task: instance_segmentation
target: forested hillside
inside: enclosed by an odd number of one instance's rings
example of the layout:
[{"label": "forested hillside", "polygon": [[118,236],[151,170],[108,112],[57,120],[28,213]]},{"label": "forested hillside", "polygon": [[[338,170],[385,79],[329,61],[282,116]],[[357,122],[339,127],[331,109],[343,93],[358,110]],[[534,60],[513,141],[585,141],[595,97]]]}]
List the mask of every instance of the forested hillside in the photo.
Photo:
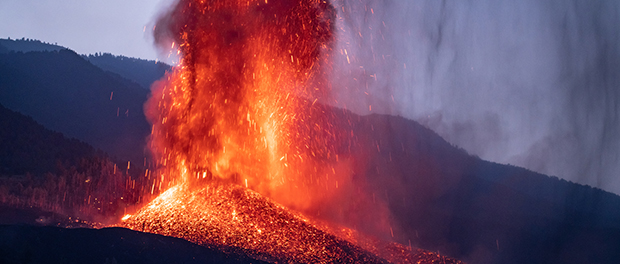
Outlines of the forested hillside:
[{"label": "forested hillside", "polygon": [[67,48],[54,44],[47,43],[36,40],[23,38],[21,39],[0,39],[0,53],[7,53],[11,51],[16,52],[46,51],[56,51],[61,50]]},{"label": "forested hillside", "polygon": [[89,145],[76,139],[70,139],[65,137],[60,133],[46,129],[31,118],[12,111],[0,105],[0,175],[24,175],[28,173],[40,175],[46,172],[58,172],[57,170],[62,167],[80,167],[80,162],[86,159],[105,158],[105,154],[101,151],[97,151]]},{"label": "forested hillside", "polygon": [[149,89],[152,83],[160,79],[165,75],[166,71],[171,71],[172,67],[164,63],[160,62],[139,59],[122,56],[117,56],[107,53],[100,53],[92,55],[83,55],[83,57],[94,65],[102,69],[119,75],[125,78],[136,82],[145,89]]}]

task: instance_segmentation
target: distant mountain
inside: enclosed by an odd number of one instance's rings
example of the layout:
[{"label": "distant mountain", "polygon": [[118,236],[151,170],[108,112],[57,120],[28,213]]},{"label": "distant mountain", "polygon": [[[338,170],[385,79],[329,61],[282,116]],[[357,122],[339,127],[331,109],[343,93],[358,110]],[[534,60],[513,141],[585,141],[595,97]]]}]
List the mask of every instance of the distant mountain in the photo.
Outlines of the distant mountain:
[{"label": "distant mountain", "polygon": [[[109,53],[98,53],[87,55],[80,55],[86,60],[90,62],[94,65],[114,76],[117,75],[125,79],[135,82],[144,88],[149,90],[152,83],[162,78],[166,72],[172,70],[172,66],[165,63],[151,60],[147,60],[122,56],[113,55]],[[54,44],[46,43],[38,40],[28,39],[0,39],[0,54],[4,53],[15,52],[50,51],[59,51],[67,48]]]},{"label": "distant mountain", "polygon": [[43,42],[36,40],[21,38],[23,39],[13,39],[15,40],[7,39],[0,39],[0,53],[7,53],[11,51],[18,52],[46,51],[58,51],[66,48],[55,44],[51,44]]},{"label": "distant mountain", "polygon": [[171,71],[172,66],[165,64],[165,63],[122,56],[117,56],[107,53],[99,53],[94,55],[83,55],[83,57],[94,65],[102,69],[119,75],[125,78],[136,82],[145,89],[149,89],[152,83],[160,79],[165,75],[166,71]]},{"label": "distant mountain", "polygon": [[144,162],[146,137],[150,132],[150,126],[144,117],[143,104],[149,92],[134,82],[111,74],[93,65],[71,50],[63,49],[58,51],[13,52],[0,54],[0,103],[10,109],[32,117],[37,122],[52,130],[60,132],[67,136],[84,141],[120,159],[134,161],[137,165]]}]

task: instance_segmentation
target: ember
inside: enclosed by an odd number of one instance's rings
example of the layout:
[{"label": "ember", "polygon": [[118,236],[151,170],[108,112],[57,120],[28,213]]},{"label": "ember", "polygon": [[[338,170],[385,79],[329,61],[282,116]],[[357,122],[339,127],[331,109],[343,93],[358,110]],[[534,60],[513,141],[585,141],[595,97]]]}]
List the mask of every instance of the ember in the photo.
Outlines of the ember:
[{"label": "ember", "polygon": [[[417,249],[413,250],[395,243],[389,243],[367,238],[350,229],[316,225],[310,220],[279,205],[257,193],[241,186],[218,182],[212,182],[208,187],[194,188],[184,185],[172,187],[134,215],[125,220],[122,224],[126,227],[136,230],[177,237],[211,248],[215,248],[232,253],[242,254],[272,262],[319,263],[339,262],[348,263],[383,263],[387,262],[400,263],[461,263],[437,254]],[[328,233],[328,229],[339,229],[340,236]]]}]

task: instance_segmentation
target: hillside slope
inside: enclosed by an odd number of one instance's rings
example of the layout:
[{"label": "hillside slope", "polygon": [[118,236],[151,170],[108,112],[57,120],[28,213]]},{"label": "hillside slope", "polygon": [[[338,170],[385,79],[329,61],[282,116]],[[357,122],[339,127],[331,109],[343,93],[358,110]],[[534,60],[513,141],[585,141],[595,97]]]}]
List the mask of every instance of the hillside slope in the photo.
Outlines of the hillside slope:
[{"label": "hillside slope", "polygon": [[98,156],[105,157],[104,153],[98,152],[93,148],[87,144],[74,139],[65,138],[62,134],[46,129],[31,118],[12,111],[0,105],[0,175],[23,175],[27,173],[36,174],[42,174],[46,172],[56,172],[60,164],[67,167],[77,167],[82,159],[90,159]]},{"label": "hillside slope", "polygon": [[132,82],[109,74],[85,60],[74,52],[66,49],[57,51],[31,52],[24,53],[16,52],[0,54],[0,103],[10,109],[32,117],[36,121],[48,128],[66,135],[86,142],[118,158],[142,164],[144,159],[145,138],[150,132],[150,126],[145,119],[142,106],[149,92]]},{"label": "hillside slope", "polygon": [[408,241],[422,248],[433,250],[473,263],[617,263],[620,259],[620,253],[615,249],[620,248],[620,197],[602,190],[569,182],[516,167],[489,162],[470,155],[461,149],[451,145],[432,131],[413,121],[400,117],[380,115],[360,116],[351,115],[352,127],[360,144],[351,151],[358,161],[354,174],[365,176],[366,190],[381,198],[389,207],[394,227],[399,230],[394,238],[405,245]]}]

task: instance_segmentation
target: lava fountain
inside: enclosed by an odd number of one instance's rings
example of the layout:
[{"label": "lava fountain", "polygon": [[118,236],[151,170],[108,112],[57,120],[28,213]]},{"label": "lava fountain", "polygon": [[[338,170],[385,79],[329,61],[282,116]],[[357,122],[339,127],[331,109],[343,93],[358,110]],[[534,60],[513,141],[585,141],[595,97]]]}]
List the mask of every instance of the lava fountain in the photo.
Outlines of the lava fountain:
[{"label": "lava fountain", "polygon": [[122,225],[137,230],[179,237],[202,245],[245,254],[269,261],[318,262],[385,262],[375,255],[385,251],[403,261],[437,260],[441,257],[392,244],[391,250],[377,249],[377,243],[362,238],[350,229],[334,229],[314,222],[294,211],[305,211],[329,201],[344,191],[349,191],[352,179],[347,169],[351,161],[341,154],[352,145],[352,132],[345,128],[348,122],[344,116],[328,110],[322,104],[329,100],[331,86],[326,81],[331,65],[331,50],[334,33],[335,10],[328,2],[315,0],[282,1],[179,0],[157,20],[154,34],[157,45],[177,50],[181,60],[175,70],[153,86],[152,96],[145,106],[152,128],[150,147],[157,164],[156,178],[149,191],[161,194],[133,215],[124,216]]},{"label": "lava fountain", "polygon": [[[333,127],[309,107],[326,99],[330,92],[323,78],[330,66],[329,59],[334,13],[330,4],[320,1],[185,1],[178,1],[175,6],[157,21],[155,33],[156,43],[177,48],[182,59],[176,70],[157,86],[147,104],[148,114],[153,127],[150,145],[159,166],[162,179],[157,187],[161,190],[180,183],[189,184],[201,179],[219,178],[238,183],[273,197],[280,197],[298,206],[304,206],[298,190],[308,183],[301,176],[309,167],[309,160],[322,160],[331,156],[334,137],[315,137],[317,133],[334,135]],[[302,191],[303,197],[311,194]]]}]

